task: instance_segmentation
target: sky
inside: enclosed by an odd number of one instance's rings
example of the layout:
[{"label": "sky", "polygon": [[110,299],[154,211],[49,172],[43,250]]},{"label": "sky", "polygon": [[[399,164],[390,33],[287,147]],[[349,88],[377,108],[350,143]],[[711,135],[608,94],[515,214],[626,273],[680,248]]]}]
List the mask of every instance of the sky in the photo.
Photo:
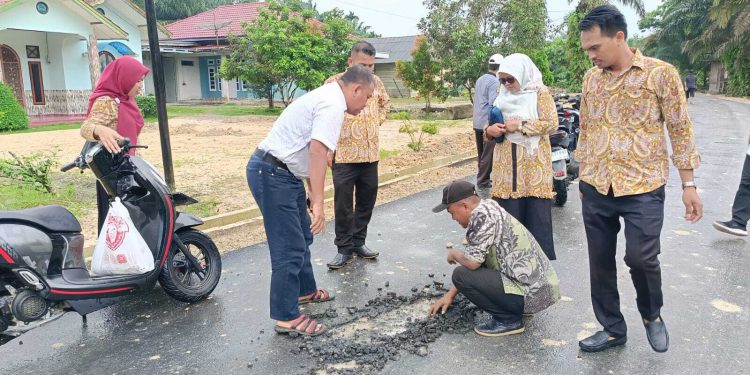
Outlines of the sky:
[{"label": "sky", "polygon": [[[374,31],[385,37],[392,36],[398,36],[415,35],[419,33],[417,26],[418,21],[427,13],[420,0],[314,0],[320,13],[337,7],[347,12],[351,11],[358,15],[362,21],[371,26]],[[553,23],[558,24],[563,23],[565,15],[575,8],[577,1],[574,0],[572,5],[568,4],[568,0],[546,0],[549,16]],[[637,25],[639,18],[631,8],[625,7],[615,0],[613,4],[625,14],[628,25],[628,35],[633,35],[639,32]],[[647,11],[653,10],[661,4],[662,0],[643,0]]]}]

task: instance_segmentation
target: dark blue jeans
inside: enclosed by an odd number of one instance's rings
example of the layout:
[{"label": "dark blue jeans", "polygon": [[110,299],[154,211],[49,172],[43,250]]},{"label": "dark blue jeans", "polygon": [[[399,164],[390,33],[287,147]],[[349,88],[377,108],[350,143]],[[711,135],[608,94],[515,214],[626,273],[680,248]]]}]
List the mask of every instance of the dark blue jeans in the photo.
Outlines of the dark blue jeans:
[{"label": "dark blue jeans", "polygon": [[311,254],[309,247],[313,241],[311,230],[311,220],[307,211],[306,194],[303,182],[288,171],[274,166],[262,160],[256,156],[252,156],[246,167],[248,184],[263,216],[272,265],[270,297],[270,317],[275,320],[288,321],[296,318],[300,315],[297,298],[314,293],[317,289],[310,258]]}]

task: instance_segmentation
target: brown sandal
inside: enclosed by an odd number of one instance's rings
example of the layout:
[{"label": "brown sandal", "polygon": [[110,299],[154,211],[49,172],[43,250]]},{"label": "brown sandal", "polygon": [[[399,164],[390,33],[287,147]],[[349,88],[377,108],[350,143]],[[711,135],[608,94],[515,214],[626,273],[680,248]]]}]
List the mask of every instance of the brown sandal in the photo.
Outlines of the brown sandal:
[{"label": "brown sandal", "polygon": [[327,331],[327,327],[313,319],[303,314],[293,320],[291,327],[284,327],[277,325],[274,328],[277,333],[282,334],[288,334],[292,337],[295,337],[299,335],[306,336],[317,336]]},{"label": "brown sandal", "polygon": [[317,291],[307,296],[300,298],[298,302],[299,305],[310,303],[318,303],[330,301],[334,300],[335,296],[330,295],[329,292],[323,289],[318,289]]}]

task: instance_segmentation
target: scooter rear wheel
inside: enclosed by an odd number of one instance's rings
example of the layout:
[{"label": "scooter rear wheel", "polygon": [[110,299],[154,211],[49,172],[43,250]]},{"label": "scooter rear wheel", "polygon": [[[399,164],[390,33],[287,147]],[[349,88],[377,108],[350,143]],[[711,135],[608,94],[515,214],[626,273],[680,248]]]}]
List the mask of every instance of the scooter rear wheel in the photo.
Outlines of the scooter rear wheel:
[{"label": "scooter rear wheel", "polygon": [[565,180],[561,180],[553,179],[553,188],[556,194],[554,202],[556,206],[560,207],[564,206],[567,201],[568,190],[567,192],[568,182]]},{"label": "scooter rear wheel", "polygon": [[160,284],[167,294],[180,301],[191,303],[197,302],[207,298],[218,284],[222,268],[220,254],[214,242],[203,232],[193,229],[188,229],[178,233],[179,238],[200,264],[202,270],[195,270],[175,244],[170,251],[159,278]]}]

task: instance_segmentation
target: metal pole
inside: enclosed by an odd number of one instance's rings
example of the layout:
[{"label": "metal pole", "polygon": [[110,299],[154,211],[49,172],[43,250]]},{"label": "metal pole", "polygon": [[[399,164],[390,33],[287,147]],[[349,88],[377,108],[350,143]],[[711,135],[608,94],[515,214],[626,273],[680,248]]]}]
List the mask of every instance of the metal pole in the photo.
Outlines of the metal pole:
[{"label": "metal pole", "polygon": [[173,168],[168,122],[166,107],[166,98],[163,68],[160,51],[157,22],[153,0],[145,0],[145,10],[146,14],[149,44],[152,64],[152,68],[151,72],[153,77],[161,143],[165,180],[171,190],[175,189],[174,173]]}]

